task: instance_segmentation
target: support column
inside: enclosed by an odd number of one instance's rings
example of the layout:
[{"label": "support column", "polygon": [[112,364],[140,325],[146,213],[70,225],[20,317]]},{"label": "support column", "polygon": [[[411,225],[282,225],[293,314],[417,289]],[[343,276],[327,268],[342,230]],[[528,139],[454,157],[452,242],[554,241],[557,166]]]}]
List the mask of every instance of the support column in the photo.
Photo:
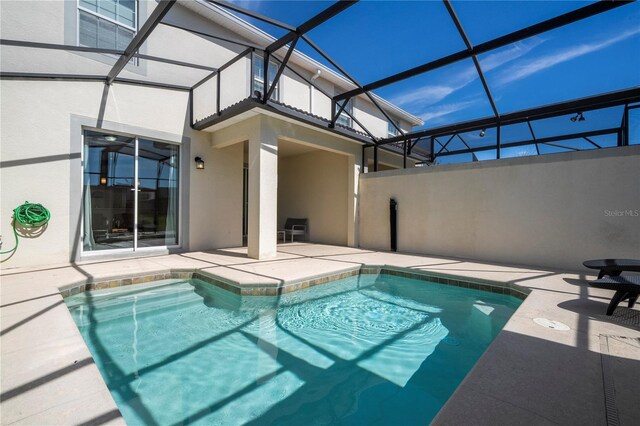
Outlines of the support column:
[{"label": "support column", "polygon": [[350,247],[358,247],[359,243],[359,183],[361,168],[360,161],[356,161],[356,157],[350,154],[348,162],[348,188],[347,193],[348,197],[347,204],[347,226],[348,230],[347,245]]},{"label": "support column", "polygon": [[249,176],[248,213],[248,256],[257,259],[267,259],[276,257],[277,253],[277,190],[278,176],[277,172],[278,158],[277,137],[264,122],[264,118],[257,118],[255,130],[251,132],[248,145],[248,170]]}]

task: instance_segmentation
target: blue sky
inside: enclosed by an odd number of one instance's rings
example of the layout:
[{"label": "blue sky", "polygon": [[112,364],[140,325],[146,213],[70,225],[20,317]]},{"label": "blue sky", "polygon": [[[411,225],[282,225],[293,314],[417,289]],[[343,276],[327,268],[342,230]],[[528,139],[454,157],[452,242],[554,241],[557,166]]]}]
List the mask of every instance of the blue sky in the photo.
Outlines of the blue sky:
[{"label": "blue sky", "polygon": [[[479,60],[500,113],[504,113],[640,85],[640,4],[634,3],[479,56]],[[358,3],[311,32],[307,35],[361,83],[365,84],[412,67],[464,49],[464,44],[441,1],[371,1]],[[375,92],[425,120],[425,128],[490,116],[492,111],[472,62],[467,60],[380,89]],[[453,1],[453,6],[472,44],[478,44],[521,28],[584,6],[592,2],[578,1]],[[243,0],[234,3],[295,26],[299,24],[330,5],[329,1],[269,1]],[[284,30],[247,19],[275,37],[285,34]],[[320,62],[326,63],[305,43],[298,43],[297,48]]]}]

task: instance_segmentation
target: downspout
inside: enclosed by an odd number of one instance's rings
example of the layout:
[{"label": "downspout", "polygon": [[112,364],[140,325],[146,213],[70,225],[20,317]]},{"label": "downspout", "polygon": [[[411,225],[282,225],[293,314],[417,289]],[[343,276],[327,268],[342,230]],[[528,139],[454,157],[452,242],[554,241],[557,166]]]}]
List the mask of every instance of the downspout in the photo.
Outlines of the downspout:
[{"label": "downspout", "polygon": [[[311,83],[310,88],[310,107],[309,111],[312,115],[314,112],[314,95],[315,89],[313,85]],[[311,77],[311,81],[312,83],[320,76],[323,70],[317,69],[315,74]]]}]

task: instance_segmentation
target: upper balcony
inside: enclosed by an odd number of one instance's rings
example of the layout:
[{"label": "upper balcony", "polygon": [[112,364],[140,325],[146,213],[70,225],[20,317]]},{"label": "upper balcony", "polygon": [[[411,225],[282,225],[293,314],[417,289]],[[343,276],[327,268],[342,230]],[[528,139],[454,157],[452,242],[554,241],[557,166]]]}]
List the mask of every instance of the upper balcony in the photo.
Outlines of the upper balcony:
[{"label": "upper balcony", "polygon": [[[255,108],[274,112],[282,116],[304,121],[309,124],[370,144],[375,140],[389,136],[390,122],[371,100],[362,97],[351,99],[344,108],[334,102],[332,92],[343,91],[324,78],[317,79],[323,72],[319,68],[314,75],[307,70],[288,63],[271,55],[267,65],[264,59],[265,54],[263,50],[248,48],[236,56],[193,86],[192,101],[193,114],[191,126],[198,130],[212,131],[218,128],[217,124]],[[400,117],[386,111],[394,123],[407,131],[422,122],[414,117]],[[265,66],[267,70],[267,84],[265,88]],[[379,102],[386,102],[376,97]]]}]

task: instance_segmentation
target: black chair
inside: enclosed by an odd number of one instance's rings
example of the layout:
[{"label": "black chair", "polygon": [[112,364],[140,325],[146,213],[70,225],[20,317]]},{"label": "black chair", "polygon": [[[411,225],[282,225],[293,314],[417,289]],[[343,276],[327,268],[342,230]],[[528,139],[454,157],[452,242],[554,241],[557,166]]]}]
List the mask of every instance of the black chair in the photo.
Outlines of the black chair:
[{"label": "black chair", "polygon": [[285,238],[290,234],[292,243],[294,240],[294,235],[303,235],[306,242],[307,238],[308,219],[304,218],[287,218],[284,226]]},{"label": "black chair", "polygon": [[611,300],[606,313],[607,316],[611,316],[619,303],[627,299],[628,299],[628,307],[633,308],[640,294],[640,275],[632,275],[628,276],[610,276],[589,282],[590,286],[604,289],[615,290],[616,292]]}]

